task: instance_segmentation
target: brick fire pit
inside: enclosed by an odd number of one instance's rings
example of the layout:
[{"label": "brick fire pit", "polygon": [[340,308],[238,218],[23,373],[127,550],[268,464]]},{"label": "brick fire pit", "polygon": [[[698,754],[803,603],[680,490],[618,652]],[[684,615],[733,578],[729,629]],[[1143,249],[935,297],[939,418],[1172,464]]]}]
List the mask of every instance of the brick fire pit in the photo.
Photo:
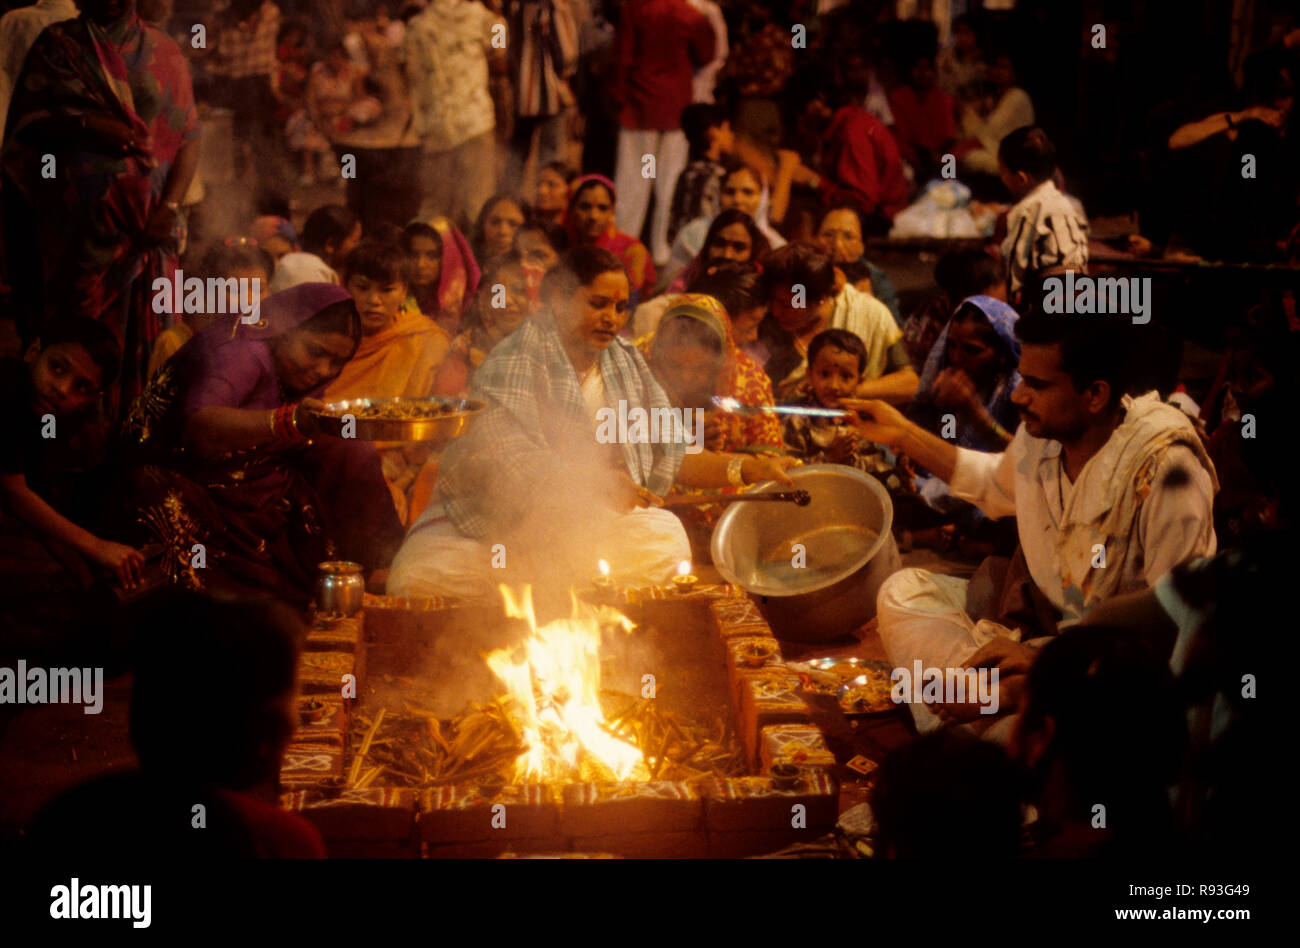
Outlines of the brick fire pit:
[{"label": "brick fire pit", "polygon": [[[691,781],[645,780],[504,786],[472,782],[419,788],[385,786],[339,789],[321,785],[331,777],[342,784],[357,748],[348,746],[349,720],[356,704],[382,703],[382,681],[426,673],[432,694],[445,693],[450,708],[466,694],[500,692],[467,634],[501,625],[499,611],[444,600],[367,596],[362,614],[349,619],[316,619],[300,668],[300,692],[324,705],[318,719],[302,725],[287,753],[281,773],[282,804],[315,823],[334,857],[495,857],[508,853],[606,853],[630,857],[730,857],[761,854],[823,835],[836,821],[839,791],[829,773],[835,762],[800,695],[798,677],[785,669],[778,644],[753,602],[737,586],[704,586],[685,596],[663,587],[610,591],[612,604],[637,624],[624,654],[605,662],[631,691],[649,674],[655,675],[657,706],[686,716],[703,711],[728,718],[744,750],[750,775]],[[767,773],[776,763],[796,764],[799,776],[778,785]],[[356,701],[341,697],[343,675],[356,675]],[[769,654],[765,665],[753,668],[754,654]]]}]

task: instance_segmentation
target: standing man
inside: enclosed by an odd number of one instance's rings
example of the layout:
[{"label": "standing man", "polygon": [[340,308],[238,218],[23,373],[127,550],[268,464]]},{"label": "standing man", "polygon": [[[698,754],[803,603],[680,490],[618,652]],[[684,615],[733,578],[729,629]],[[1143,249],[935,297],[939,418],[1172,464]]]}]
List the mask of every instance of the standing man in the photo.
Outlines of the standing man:
[{"label": "standing man", "polygon": [[[656,265],[666,264],[671,254],[667,234],[673,188],[688,159],[688,143],[680,125],[681,112],[693,99],[694,72],[714,59],[715,39],[707,18],[685,0],[631,0],[624,6],[617,36],[615,93],[620,109],[615,182],[619,196],[616,217],[617,230],[638,237],[644,223],[653,177],[655,200],[649,247]],[[653,155],[654,167],[645,159]]]},{"label": "standing man", "polygon": [[506,189],[521,190],[525,169],[535,133],[539,132],[537,167],[542,168],[551,163],[565,160],[565,113],[575,102],[567,81],[578,65],[578,26],[568,0],[511,0],[508,5],[511,71],[514,88],[516,112],[506,173]]},{"label": "standing man", "polygon": [[495,113],[489,85],[489,59],[502,59],[506,52],[506,24],[476,0],[431,0],[427,8],[409,22],[405,39],[406,66],[411,94],[414,127],[422,142],[422,217],[445,215],[466,231],[495,189]]},{"label": "standing man", "polygon": [[225,105],[232,110],[236,140],[244,145],[248,170],[260,178],[267,174],[273,179],[281,177],[284,171],[283,151],[277,147],[278,130],[275,122],[276,102],[279,96],[276,46],[282,16],[277,5],[269,0],[233,0],[225,10],[223,23],[217,32],[212,70],[220,78]]}]

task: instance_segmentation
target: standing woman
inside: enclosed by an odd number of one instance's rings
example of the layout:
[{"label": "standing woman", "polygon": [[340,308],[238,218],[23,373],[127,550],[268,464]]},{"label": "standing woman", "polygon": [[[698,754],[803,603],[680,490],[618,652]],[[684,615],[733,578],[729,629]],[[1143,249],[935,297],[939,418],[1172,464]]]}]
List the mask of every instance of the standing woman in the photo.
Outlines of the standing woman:
[{"label": "standing woman", "polygon": [[645,245],[635,237],[618,231],[615,224],[616,191],[612,181],[601,175],[587,175],[575,180],[567,218],[571,246],[576,247],[593,245],[612,252],[622,263],[627,274],[631,291],[630,305],[634,307],[640,299],[648,296],[655,284],[656,274],[653,262]]},{"label": "standing woman", "polygon": [[[258,324],[219,324],[197,335],[165,364],[133,406],[122,431],[129,472],[121,532],[163,547],[163,566],[173,581],[195,588],[261,592],[304,605],[313,591],[319,561],[338,558],[354,560],[369,568],[384,568],[403,535],[373,444],[323,436],[307,412],[356,351],[362,335],[362,321],[347,291],[333,284],[303,283],[275,294],[262,303]],[[204,568],[198,568],[195,545],[201,544]]]},{"label": "standing woman", "polygon": [[14,91],[3,150],[5,221],[20,322],[26,342],[39,336],[43,324],[57,313],[86,315],[105,323],[117,338],[124,355],[121,379],[107,401],[114,420],[123,414],[146,380],[149,355],[163,326],[150,304],[154,279],[173,276],[186,229],[180,207],[198,163],[200,127],[187,66],[174,40],[138,18],[135,0],[83,0],[81,17],[49,26],[33,45]]}]

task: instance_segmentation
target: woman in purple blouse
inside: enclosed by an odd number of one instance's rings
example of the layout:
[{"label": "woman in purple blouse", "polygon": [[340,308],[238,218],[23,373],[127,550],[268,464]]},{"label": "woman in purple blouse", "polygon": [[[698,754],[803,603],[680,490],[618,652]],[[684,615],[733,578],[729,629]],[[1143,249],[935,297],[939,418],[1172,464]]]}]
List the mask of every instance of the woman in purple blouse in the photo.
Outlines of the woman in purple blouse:
[{"label": "woman in purple blouse", "polygon": [[386,567],[403,534],[383,478],[378,457],[371,444],[325,436],[304,409],[320,405],[317,397],[354,354],[362,332],[358,312],[346,291],[332,284],[308,282],[276,294],[261,304],[258,323],[219,324],[193,337],[162,368],[134,404],[125,426],[130,515],[139,541],[162,545],[165,570],[172,580],[193,588],[267,592],[304,604],[313,590],[317,563],[334,558],[352,559],[371,569]]}]

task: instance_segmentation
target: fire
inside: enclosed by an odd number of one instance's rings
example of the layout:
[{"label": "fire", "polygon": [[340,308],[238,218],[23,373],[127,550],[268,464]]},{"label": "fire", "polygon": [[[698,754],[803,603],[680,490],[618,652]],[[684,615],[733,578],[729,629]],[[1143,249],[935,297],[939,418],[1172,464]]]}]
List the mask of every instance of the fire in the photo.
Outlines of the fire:
[{"label": "fire", "polygon": [[517,648],[495,650],[485,657],[489,667],[505,686],[515,708],[514,721],[527,748],[516,761],[515,781],[521,782],[584,779],[604,768],[618,781],[646,776],[642,752],[636,747],[608,733],[600,703],[600,641],[602,624],[612,622],[630,632],[632,621],[611,608],[589,606],[574,597],[572,617],[537,626],[530,587],[525,587],[519,600],[503,585],[502,592],[508,616],[526,620],[530,633]]}]

